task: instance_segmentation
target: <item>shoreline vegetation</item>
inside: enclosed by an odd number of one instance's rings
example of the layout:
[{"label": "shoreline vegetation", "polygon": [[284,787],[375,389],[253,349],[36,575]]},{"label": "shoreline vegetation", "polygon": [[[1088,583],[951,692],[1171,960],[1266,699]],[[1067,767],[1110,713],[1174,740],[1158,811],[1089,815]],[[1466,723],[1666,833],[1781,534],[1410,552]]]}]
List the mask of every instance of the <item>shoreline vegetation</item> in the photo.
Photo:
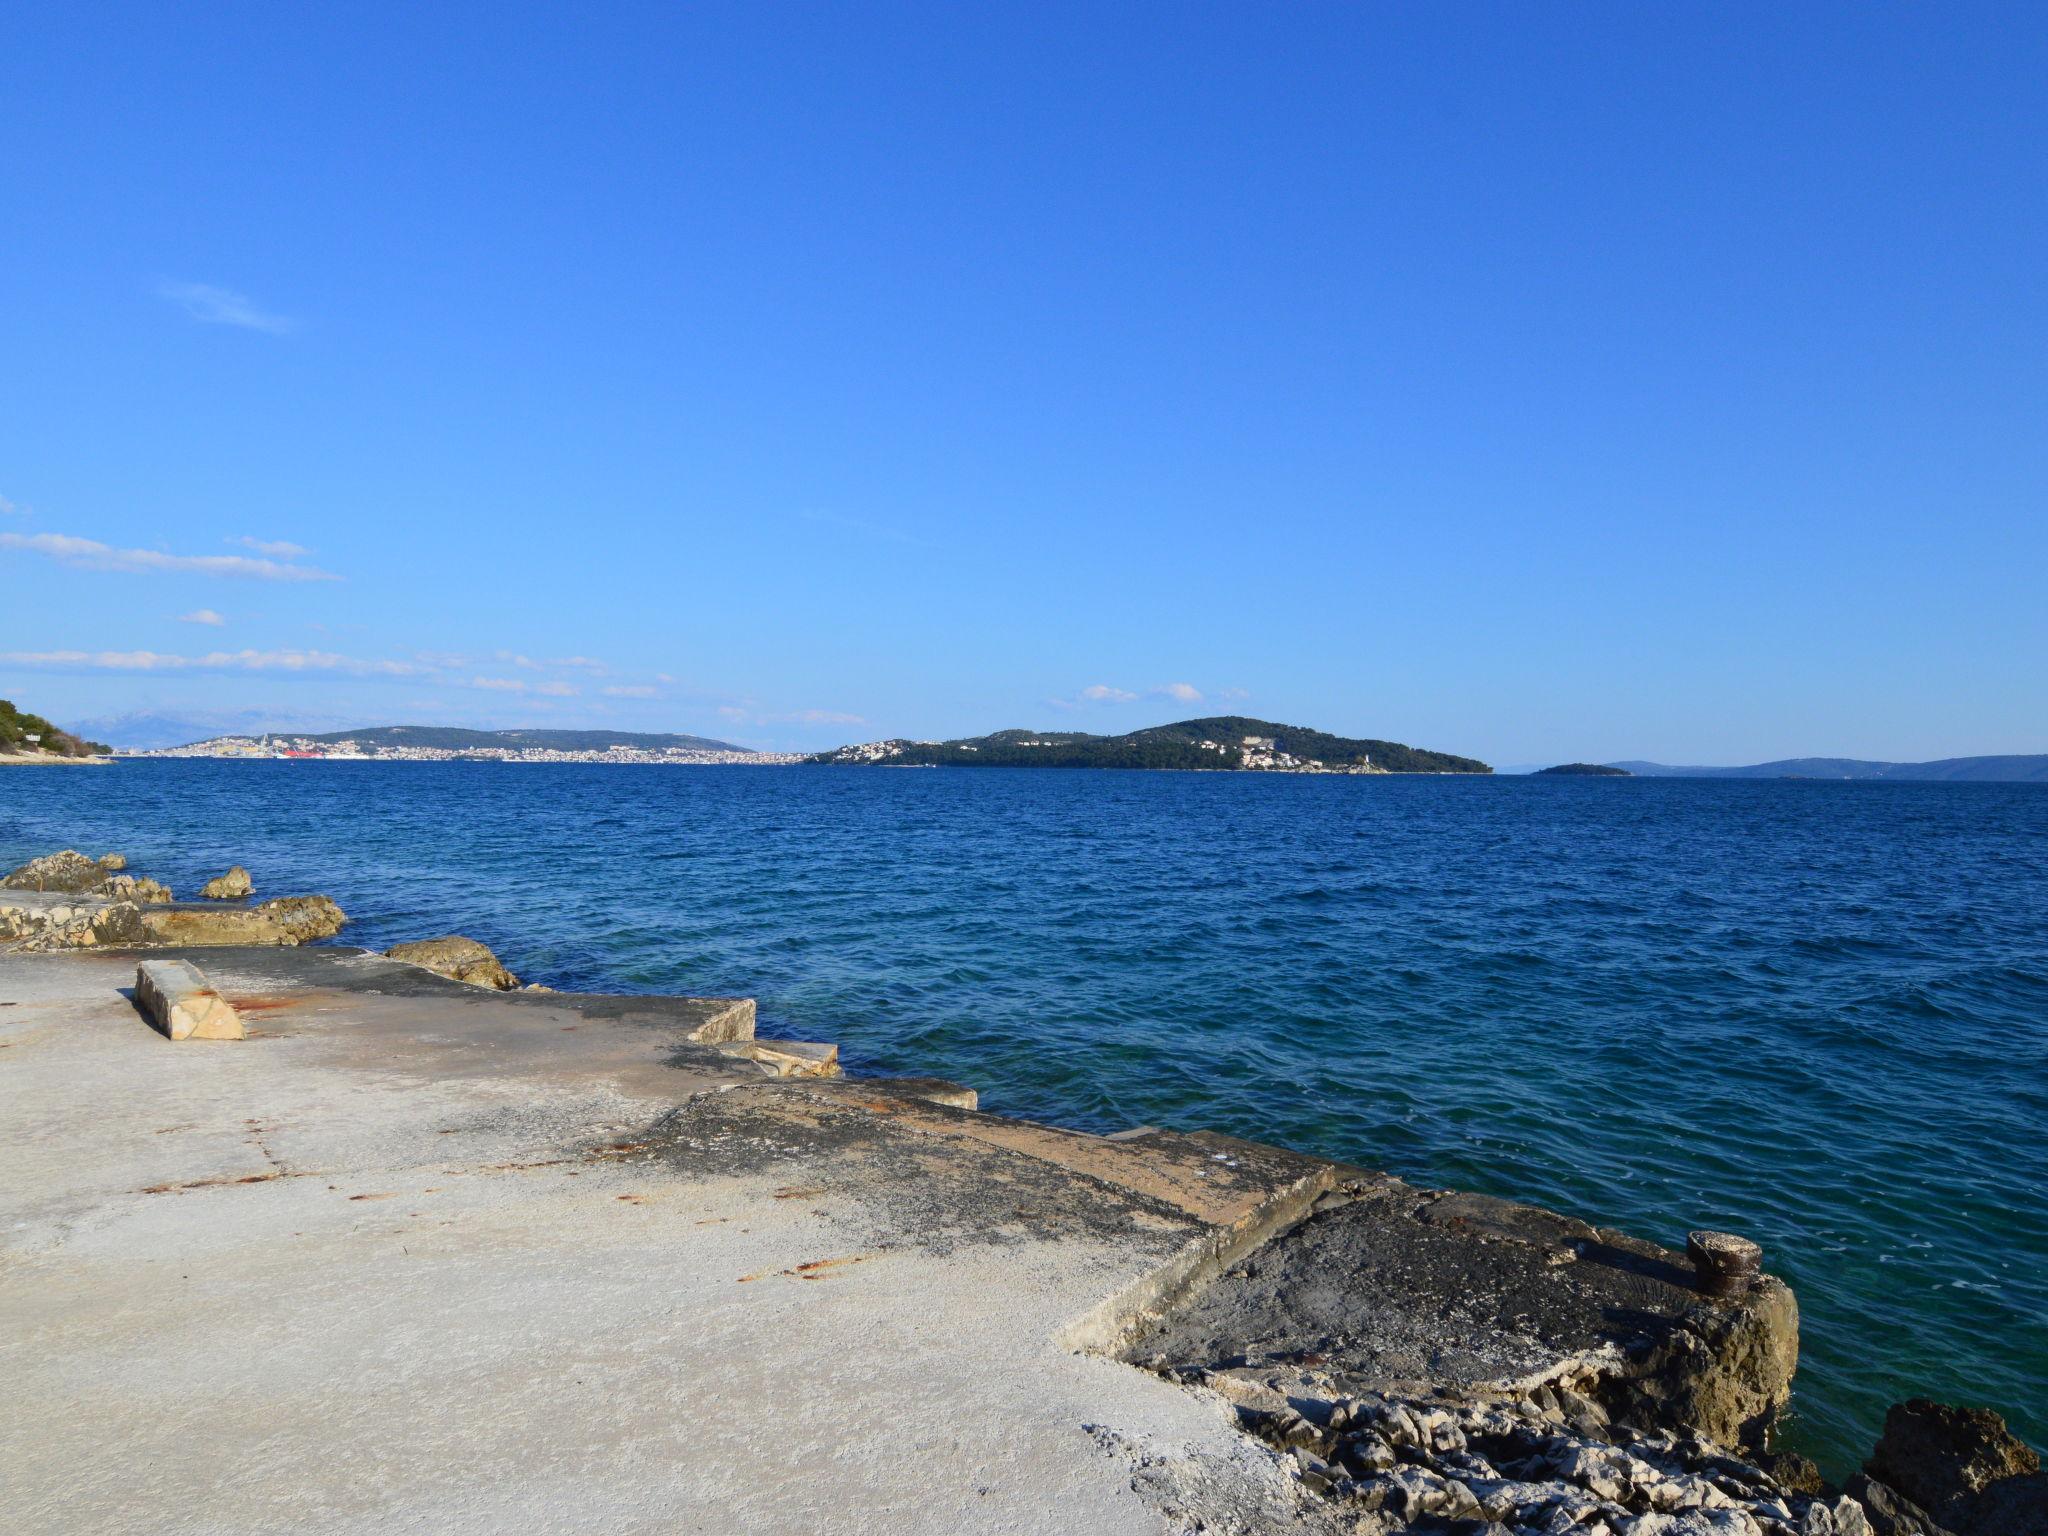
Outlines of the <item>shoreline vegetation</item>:
[{"label": "shoreline vegetation", "polygon": [[33,765],[100,762],[109,760],[111,748],[101,743],[86,740],[56,726],[44,717],[20,710],[12,701],[0,699],[0,765]]},{"label": "shoreline vegetation", "polygon": [[[1029,1228],[1001,1230],[1050,1254],[1111,1241],[1102,1202],[1143,1198],[1147,1217],[1119,1238],[1139,1277],[1065,1325],[1064,1348],[1109,1356],[1224,1403],[1268,1460],[1257,1464],[1295,1509],[1287,1529],[1387,1535],[1469,1529],[1645,1536],[2014,1536],[2048,1529],[2048,1474],[1995,1412],[1913,1399],[1893,1406],[1869,1461],[1840,1483],[1772,1440],[1797,1368],[1798,1305],[1754,1243],[1731,1233],[1692,1231],[1683,1254],[1557,1213],[1481,1195],[1418,1188],[1388,1175],[1206,1133],[1142,1129],[1096,1138],[979,1113],[974,1089],[929,1078],[841,1080],[836,1045],[756,1039],[753,1000],[565,994],[517,980],[484,945],[458,934],[371,951],[315,948],[265,967],[249,957],[335,937],[348,918],[325,896],[285,897],[252,906],[253,878],[237,864],[185,904],[114,854],[38,857],[0,879],[0,966],[35,965],[38,951],[170,952],[142,965],[144,1013],[171,1039],[246,1040],[236,1007],[289,1010],[300,993],[321,998],[318,1028],[303,1020],[285,1035],[347,1032],[401,996],[424,1040],[531,1038],[536,1083],[556,1081],[647,1036],[629,1017],[687,1023],[662,1063],[699,1084],[638,1135],[572,1138],[508,1166],[579,1174],[660,1143],[769,1146],[778,1201],[803,1165],[805,1200],[839,1202],[943,1240],[922,1250],[908,1232],[881,1245],[944,1294],[984,1283],[945,1268],[986,1199],[980,1147],[1032,1164]],[[708,1170],[688,1155],[657,1167],[646,1155],[621,1201],[643,1204],[670,1185],[690,1195]],[[868,1168],[914,1148],[924,1200],[902,1216],[898,1181]],[[141,1191],[245,1185],[285,1176],[274,1167]],[[57,1052],[82,1032],[43,1028],[20,1044]],[[211,982],[198,968],[216,954],[249,992]],[[800,1346],[788,1369],[816,1368],[808,1353],[845,1346],[821,1339]],[[767,1080],[795,1090],[749,1100],[744,1085]],[[779,1270],[808,1280],[839,1258]],[[467,1172],[437,1165],[437,1184]],[[846,1158],[848,1135],[869,1153]]]}]

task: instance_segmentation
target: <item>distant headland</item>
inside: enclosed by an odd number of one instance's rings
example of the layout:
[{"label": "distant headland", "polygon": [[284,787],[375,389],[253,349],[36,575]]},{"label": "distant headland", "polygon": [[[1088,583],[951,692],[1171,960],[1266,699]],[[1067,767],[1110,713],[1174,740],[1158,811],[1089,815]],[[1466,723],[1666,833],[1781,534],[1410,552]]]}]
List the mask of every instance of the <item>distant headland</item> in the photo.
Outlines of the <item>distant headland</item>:
[{"label": "distant headland", "polygon": [[1626,777],[1631,775],[1627,768],[1606,764],[1581,763],[1564,764],[1537,770],[1537,776],[1571,776]]},{"label": "distant headland", "polygon": [[1838,758],[1798,758],[1741,766],[1675,766],[1643,761],[1624,761],[1603,766],[1637,776],[1742,779],[1782,779],[1787,778],[1966,782],[2048,782],[2048,754],[1962,757],[1916,763],[1889,762]]},{"label": "distant headland", "polygon": [[0,698],[0,763],[14,764],[63,763],[103,760],[111,748],[60,729],[44,717],[19,710],[13,702]]}]

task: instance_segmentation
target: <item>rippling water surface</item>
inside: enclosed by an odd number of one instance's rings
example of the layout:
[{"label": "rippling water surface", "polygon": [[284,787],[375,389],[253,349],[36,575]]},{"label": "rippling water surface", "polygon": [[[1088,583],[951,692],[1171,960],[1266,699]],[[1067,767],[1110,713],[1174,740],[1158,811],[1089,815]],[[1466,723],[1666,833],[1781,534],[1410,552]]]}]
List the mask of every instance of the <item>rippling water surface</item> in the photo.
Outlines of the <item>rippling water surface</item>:
[{"label": "rippling water surface", "polygon": [[345,939],[374,947],[455,929],[485,939],[521,976],[569,989],[734,991],[759,997],[765,1032],[838,1040],[852,1070],[935,1072],[977,1085],[989,1109],[1099,1131],[1146,1123],[1223,1129],[1446,1184],[1532,1199],[1675,1244],[1697,1224],[1751,1233],[1799,1291],[1806,1321],[1795,1440],[1844,1471],[1873,1440],[1885,1404],[1912,1391],[1996,1405],[2037,1444],[2048,1439],[2048,787],[1723,781],[1343,778],[1107,772],[534,766],[149,761],[103,770],[0,770],[0,868],[61,845],[120,850],[183,894],[236,860],[269,892],[326,890],[356,918]]}]

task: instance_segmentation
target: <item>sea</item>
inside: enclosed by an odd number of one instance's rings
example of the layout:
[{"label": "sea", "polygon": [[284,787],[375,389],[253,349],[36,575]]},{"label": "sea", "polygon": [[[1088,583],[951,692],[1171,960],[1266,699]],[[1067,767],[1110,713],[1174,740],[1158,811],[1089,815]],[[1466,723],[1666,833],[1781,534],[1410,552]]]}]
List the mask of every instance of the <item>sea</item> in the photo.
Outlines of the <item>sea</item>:
[{"label": "sea", "polygon": [[1678,1247],[1694,1226],[1752,1235],[1801,1300],[1804,1350],[1786,1442],[1845,1476],[1874,1442],[1887,1404],[1913,1394],[1996,1407],[2034,1444],[2048,1443],[2048,785],[1643,779],[1351,777],[1110,771],[125,760],[113,768],[0,771],[0,869],[59,847],[119,851],[182,894],[238,861],[266,894],[327,892],[353,917],[342,942],[378,947],[453,931],[483,939],[522,977],[561,989],[745,994],[758,998],[763,1034],[837,1041],[850,1072],[939,1074],[976,1086],[986,1109],[1088,1131],[1201,1126],[1452,1186],[1537,1202]]}]

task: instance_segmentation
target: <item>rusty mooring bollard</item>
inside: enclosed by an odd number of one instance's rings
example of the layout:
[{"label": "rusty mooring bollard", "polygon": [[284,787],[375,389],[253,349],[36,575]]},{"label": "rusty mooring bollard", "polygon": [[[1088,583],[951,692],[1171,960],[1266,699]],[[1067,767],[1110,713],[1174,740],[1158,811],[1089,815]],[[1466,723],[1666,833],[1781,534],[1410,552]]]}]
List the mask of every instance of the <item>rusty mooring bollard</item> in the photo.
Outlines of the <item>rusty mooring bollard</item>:
[{"label": "rusty mooring bollard", "polygon": [[1697,1285],[1700,1292],[1713,1297],[1731,1297],[1745,1292],[1761,1272],[1762,1247],[1753,1241],[1730,1233],[1701,1230],[1687,1233],[1687,1254],[1695,1265]]}]

